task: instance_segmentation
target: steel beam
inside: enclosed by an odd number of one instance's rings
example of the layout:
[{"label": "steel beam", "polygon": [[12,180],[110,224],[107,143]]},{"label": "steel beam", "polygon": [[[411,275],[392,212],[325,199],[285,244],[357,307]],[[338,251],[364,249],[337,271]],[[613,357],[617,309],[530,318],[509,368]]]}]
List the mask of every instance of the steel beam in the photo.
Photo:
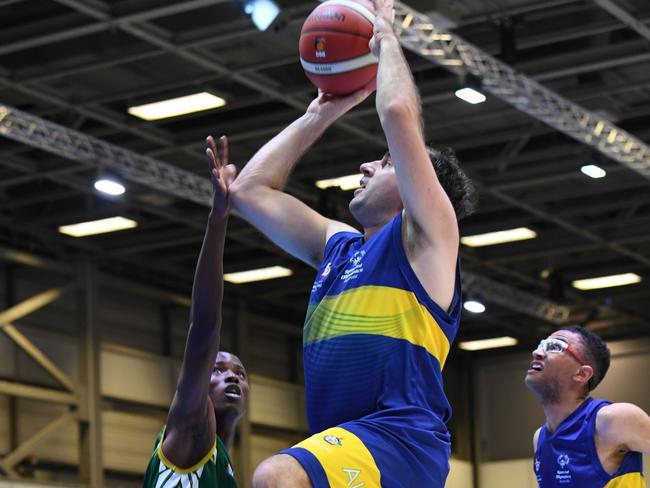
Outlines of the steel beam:
[{"label": "steel beam", "polygon": [[22,318],[51,303],[57,300],[63,295],[71,289],[70,285],[62,287],[53,288],[40,293],[29,298],[1,312],[0,313],[0,327],[4,325]]},{"label": "steel beam", "polygon": [[63,371],[57,366],[35,345],[12,324],[6,323],[1,326],[0,329],[33,359],[39,365],[67,389],[72,392],[75,391],[75,385]]},{"label": "steel beam", "polygon": [[552,91],[474,46],[457,35],[438,29],[430,18],[398,1],[395,5],[397,30],[402,46],[455,73],[469,72],[482,80],[484,89],[520,110],[573,138],[595,149],[646,178],[650,180],[650,147],[636,137],[602,117],[590,112]]},{"label": "steel beam", "polygon": [[31,297],[1,312],[0,313],[0,330],[4,333],[11,339],[33,359],[38,364],[70,391],[74,391],[74,385],[65,373],[59,368],[35,345],[10,322],[20,319],[29,314],[57,300],[64,294],[74,288],[70,285],[67,286],[51,289]]},{"label": "steel beam", "polygon": [[597,4],[606,11],[632,29],[647,40],[650,40],[650,28],[641,21],[637,19],[625,9],[611,0],[595,0],[596,5]]},{"label": "steel beam", "polygon": [[11,468],[23,459],[26,455],[30,453],[34,447],[41,443],[58,430],[73,420],[76,416],[76,411],[69,411],[50,422],[28,439],[23,442],[14,450],[6,455],[0,462],[0,467],[4,468]]},{"label": "steel beam", "polygon": [[0,380],[0,394],[36,400],[75,406],[78,400],[75,394],[63,392],[63,391],[40,387],[26,384]]},{"label": "steel beam", "polygon": [[0,134],[22,143],[75,160],[103,166],[116,171],[126,179],[154,188],[169,194],[207,206],[211,206],[212,186],[208,179],[178,168],[170,164],[155,160],[101,140],[31,115],[0,103]]},{"label": "steel beam", "polygon": [[523,291],[468,271],[463,271],[461,276],[463,291],[469,295],[476,294],[488,301],[522,313],[536,317],[558,325],[566,323],[571,313],[571,308]]}]

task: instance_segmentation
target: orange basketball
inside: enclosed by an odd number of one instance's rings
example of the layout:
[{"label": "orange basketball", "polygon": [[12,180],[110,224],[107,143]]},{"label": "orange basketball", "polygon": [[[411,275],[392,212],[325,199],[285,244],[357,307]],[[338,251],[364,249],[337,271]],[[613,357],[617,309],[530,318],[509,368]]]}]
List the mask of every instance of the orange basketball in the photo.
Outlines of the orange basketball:
[{"label": "orange basketball", "polygon": [[368,43],[373,34],[374,14],[373,4],[367,0],[327,0],[314,9],[303,24],[299,44],[300,60],[307,77],[324,92],[340,95],[349,94],[366,85],[376,77],[378,59],[370,52]]}]

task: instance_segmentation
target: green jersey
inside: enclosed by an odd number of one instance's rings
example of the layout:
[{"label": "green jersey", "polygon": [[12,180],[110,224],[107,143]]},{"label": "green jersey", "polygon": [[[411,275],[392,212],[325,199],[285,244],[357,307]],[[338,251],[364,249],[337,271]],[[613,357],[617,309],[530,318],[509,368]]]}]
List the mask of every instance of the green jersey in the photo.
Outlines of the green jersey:
[{"label": "green jersey", "polygon": [[153,452],[148,465],[142,488],[237,488],[236,482],[227,451],[218,435],[212,448],[198,464],[186,469],[178,468],[166,458],[162,451],[162,444],[165,429],[164,426],[157,437]]}]

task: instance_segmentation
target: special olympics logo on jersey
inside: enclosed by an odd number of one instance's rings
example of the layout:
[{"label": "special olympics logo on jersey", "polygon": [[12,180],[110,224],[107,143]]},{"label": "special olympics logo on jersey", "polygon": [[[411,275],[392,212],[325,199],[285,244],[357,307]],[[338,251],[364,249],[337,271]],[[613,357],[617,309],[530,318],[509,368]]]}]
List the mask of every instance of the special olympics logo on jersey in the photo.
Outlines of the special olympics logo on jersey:
[{"label": "special olympics logo on jersey", "polygon": [[563,469],[570,463],[570,459],[568,455],[566,454],[560,454],[557,459],[557,462],[561,469]]},{"label": "special olympics logo on jersey", "polygon": [[538,472],[540,468],[541,463],[539,459],[540,458],[536,458],[534,464],[535,473],[536,472]]},{"label": "special olympics logo on jersey", "polygon": [[358,251],[351,257],[349,262],[354,266],[358,266],[365,255],[366,253],[365,249],[360,251]]}]

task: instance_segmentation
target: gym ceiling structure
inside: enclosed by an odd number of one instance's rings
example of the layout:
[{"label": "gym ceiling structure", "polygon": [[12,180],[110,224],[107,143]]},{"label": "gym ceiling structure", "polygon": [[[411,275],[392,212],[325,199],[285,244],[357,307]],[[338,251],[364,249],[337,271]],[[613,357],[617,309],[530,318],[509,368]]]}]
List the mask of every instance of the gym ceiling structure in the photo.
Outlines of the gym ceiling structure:
[{"label": "gym ceiling structure", "polygon": [[[211,197],[203,141],[208,134],[229,136],[231,160],[241,167],[262,144],[300,115],[315,94],[298,61],[298,40],[302,22],[317,3],[297,0],[277,0],[282,14],[266,32],[256,29],[240,0],[0,0],[0,250],[3,299],[0,328],[55,378],[55,389],[1,380],[0,394],[41,398],[76,406],[86,458],[81,460],[81,477],[97,487],[101,474],[92,446],[100,437],[95,415],[101,408],[98,382],[98,325],[91,326],[104,288],[145,296],[186,315],[192,277]],[[523,227],[534,231],[535,238],[484,247],[461,246],[464,297],[479,299],[488,307],[483,314],[464,313],[457,342],[505,336],[516,338],[519,344],[500,351],[527,351],[558,325],[581,324],[612,340],[650,337],[650,123],[650,4],[644,0],[414,0],[396,5],[398,30],[422,98],[426,140],[436,147],[452,146],[481,193],[478,212],[461,223],[462,237]],[[224,342],[244,356],[251,372],[301,383],[300,334],[314,271],[279,250],[236,215],[229,222],[225,259],[226,273],[273,266],[289,267],[292,276],[247,284],[226,284],[225,315],[231,319]],[[353,174],[362,162],[381,156],[386,148],[371,98],[331,128],[301,160],[286,189],[327,216],[353,223],[346,207],[352,193],[338,188],[317,189],[315,181]],[[73,295],[80,310],[81,354],[88,366],[80,387],[18,330],[20,322],[66,295]],[[224,107],[148,122],[127,113],[129,107],[205,91],[226,99]],[[58,226],[117,216],[137,221],[134,229],[82,238],[61,235]],[[274,372],[247,344],[271,334],[285,341],[284,359],[290,378]],[[631,285],[585,291],[573,287],[574,280],[634,272],[640,281]],[[481,82],[488,101],[472,106],[453,95],[463,81]],[[126,194],[110,198],[93,189],[93,181],[103,173],[122,178]],[[150,349],[180,358],[185,332],[183,324]],[[16,468],[32,444],[0,459],[0,468],[6,476],[21,477]],[[15,284],[21,272],[41,276],[43,285],[29,296]],[[606,177],[594,179],[580,171],[588,163],[606,170]],[[156,327],[169,333],[169,317],[163,313]],[[245,333],[235,327],[247,316]],[[466,357],[471,353],[455,350],[451,356]]]}]

